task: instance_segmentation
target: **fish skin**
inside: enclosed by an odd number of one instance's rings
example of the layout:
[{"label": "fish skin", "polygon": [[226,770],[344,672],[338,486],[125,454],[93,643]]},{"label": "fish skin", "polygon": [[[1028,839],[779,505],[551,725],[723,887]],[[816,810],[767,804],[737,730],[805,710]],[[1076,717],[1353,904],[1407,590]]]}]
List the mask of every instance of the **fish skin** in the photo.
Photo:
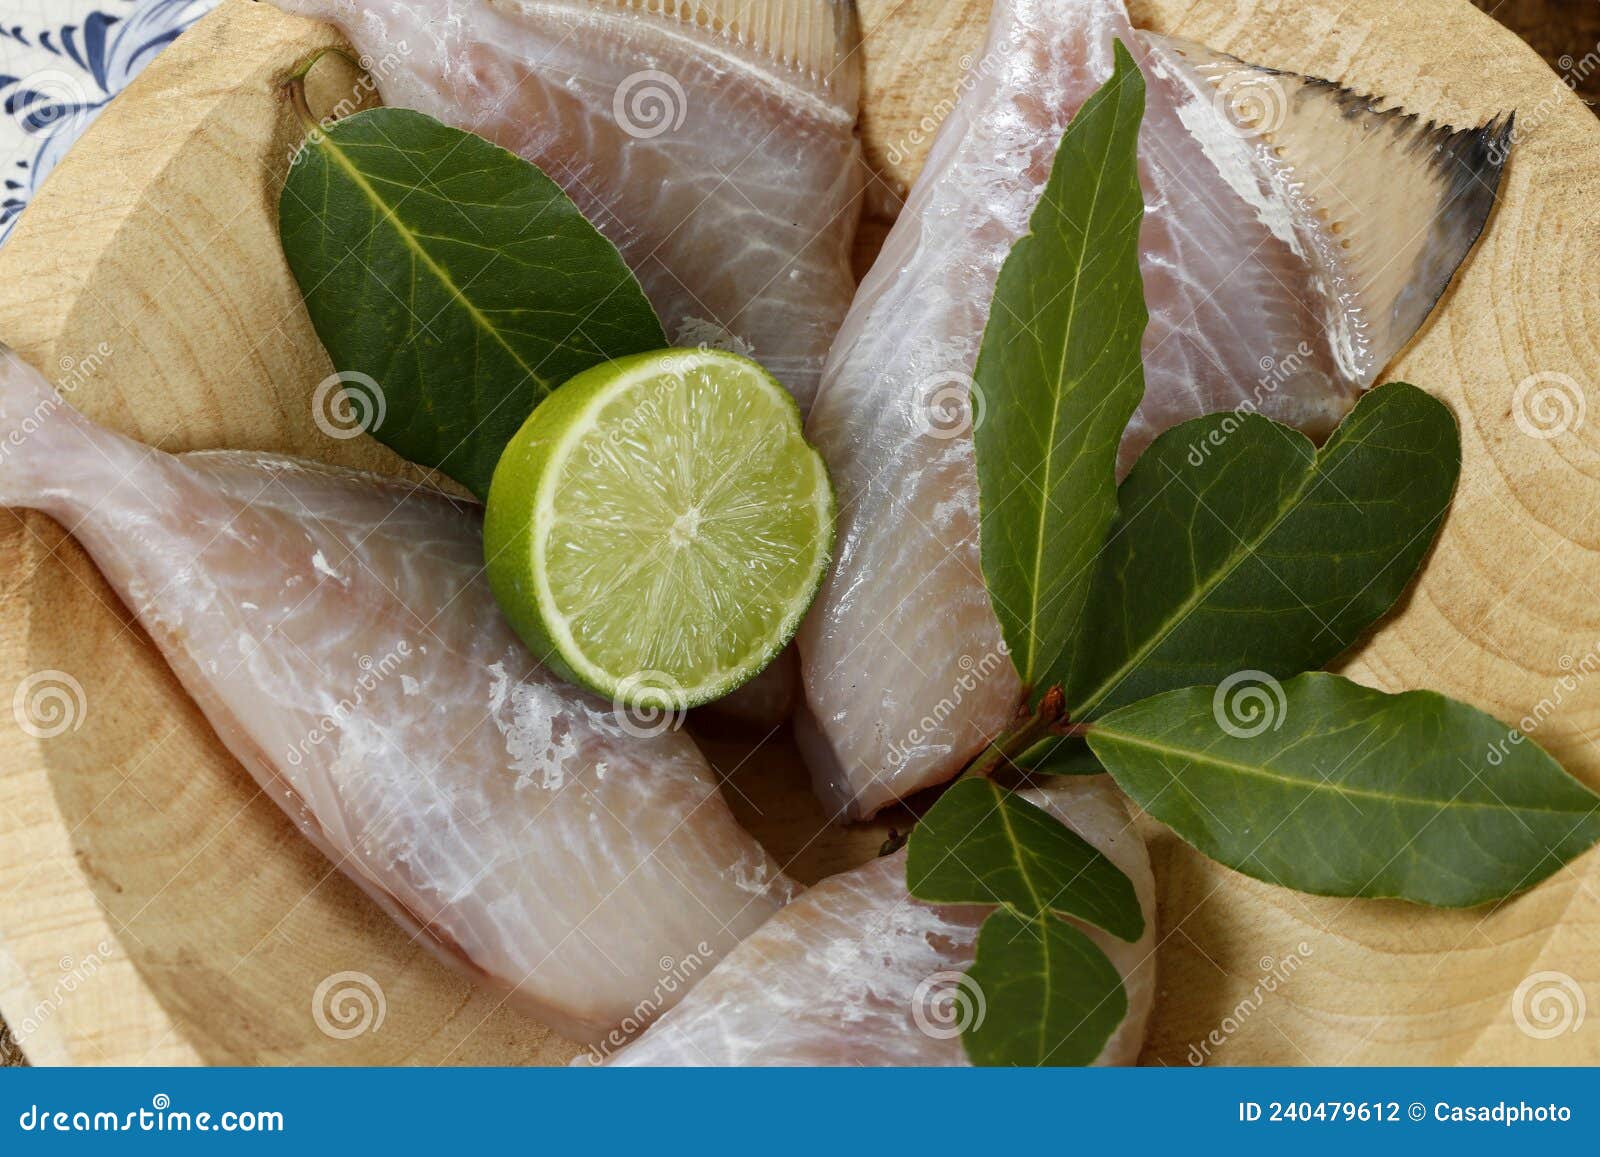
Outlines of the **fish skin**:
[{"label": "fish skin", "polygon": [[[1121,0],[997,0],[974,80],[942,128],[882,253],[864,280],[832,349],[805,432],[829,464],[841,509],[835,564],[798,635],[805,700],[796,713],[796,733],[819,795],[842,819],[868,818],[885,805],[952,776],[1011,720],[1023,693],[982,579],[971,422],[947,409],[967,392],[1000,265],[1027,223],[1070,115],[1112,73],[1112,41],[1121,38],[1142,67],[1148,88],[1139,159],[1146,210],[1139,243],[1149,322],[1143,342],[1145,394],[1119,450],[1122,474],[1157,433],[1193,416],[1243,406],[1316,435],[1326,434],[1422,323],[1483,226],[1497,187],[1506,124],[1453,135],[1322,82],[1248,66],[1195,45],[1133,31]],[[1242,131],[1209,85],[1238,79],[1279,85],[1282,123],[1272,137]],[[1412,201],[1440,223],[1416,229]],[[1350,196],[1339,202],[1335,177],[1349,177]]]},{"label": "fish skin", "polygon": [[[909,898],[905,888],[905,850],[820,882],[735,948],[676,1006],[633,1043],[611,1055],[607,1063],[620,1066],[904,1065],[945,1066],[968,1064],[959,1039],[919,995],[919,985],[938,974],[963,970],[972,964],[978,929],[991,909],[978,906],[935,906]],[[1122,972],[1130,1009],[1094,1063],[1103,1065],[1135,1063],[1142,1045],[1155,994],[1156,944],[1154,885],[1147,853],[1116,790],[1102,777],[1063,777],[1048,788],[1026,791],[1024,797],[1050,811],[1115,862],[1132,880],[1147,922],[1143,937],[1133,945],[1075,920]],[[917,1022],[918,1006],[933,1035]]]},{"label": "fish skin", "polygon": [[[861,82],[854,0],[670,0],[680,19],[626,0],[272,0],[286,12],[334,23],[372,65],[383,99],[486,137],[540,166],[622,252],[675,344],[713,344],[752,354],[809,407],[827,350],[855,290],[850,260],[865,173],[854,132]],[[724,8],[749,27],[742,43],[682,19]]]},{"label": "fish skin", "polygon": [[483,577],[478,508],[424,487],[264,454],[218,451],[171,456],[97,427],[66,405],[36,371],[7,350],[0,357],[0,434],[9,439],[0,466],[0,504],[40,509],[67,526],[140,621],[230,751],[328,858],[441,957],[571,1039],[598,1041],[659,994],[661,958],[717,958],[799,890],[733,818],[701,753],[681,731],[638,738],[640,725],[540,669],[503,619]]}]

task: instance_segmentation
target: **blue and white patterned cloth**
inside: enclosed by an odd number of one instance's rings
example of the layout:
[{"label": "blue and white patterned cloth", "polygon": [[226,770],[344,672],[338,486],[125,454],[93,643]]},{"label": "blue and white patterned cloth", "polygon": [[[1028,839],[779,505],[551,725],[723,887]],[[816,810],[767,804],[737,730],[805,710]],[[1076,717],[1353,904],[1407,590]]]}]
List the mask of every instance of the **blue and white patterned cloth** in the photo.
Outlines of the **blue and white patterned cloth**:
[{"label": "blue and white patterned cloth", "polygon": [[0,0],[0,123],[0,169],[6,174],[0,203],[0,244],[8,236],[19,215],[51,170],[103,108],[175,37],[220,0]]}]

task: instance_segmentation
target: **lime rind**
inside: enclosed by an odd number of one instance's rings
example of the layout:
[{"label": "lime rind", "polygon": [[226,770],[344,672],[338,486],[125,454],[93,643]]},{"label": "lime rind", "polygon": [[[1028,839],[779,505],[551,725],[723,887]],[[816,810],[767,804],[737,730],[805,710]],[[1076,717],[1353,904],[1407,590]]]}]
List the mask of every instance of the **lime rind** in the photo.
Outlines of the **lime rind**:
[{"label": "lime rind", "polygon": [[[543,661],[567,678],[627,706],[687,708],[720,698],[760,673],[793,638],[826,572],[833,544],[834,494],[823,460],[803,439],[801,414],[792,397],[757,364],[740,356],[713,350],[674,350],[631,357],[583,372],[543,402],[512,442],[496,473],[485,528],[490,580],[513,625]],[[657,412],[618,442],[614,409],[637,393],[675,380],[686,386],[666,420]],[[753,585],[763,573],[753,556],[774,521],[779,539],[767,560],[781,589],[770,599]],[[780,492],[784,502],[725,509],[712,502],[717,487],[741,497],[765,480],[764,498]],[[691,496],[691,508],[671,523],[669,538],[683,525],[693,548],[661,552],[662,520]],[[709,449],[739,448],[740,461],[712,463],[721,473],[709,489],[704,469]],[[722,552],[745,569],[717,570],[711,557],[731,543],[745,552]],[[631,514],[643,529],[639,551],[630,552]],[[559,590],[594,595],[596,582],[602,585],[598,600],[563,599]],[[735,473],[753,457],[752,481]],[[562,502],[581,504],[581,516],[573,518]],[[676,661],[662,661],[663,638]],[[727,600],[740,594],[748,601],[736,607]],[[560,531],[569,537],[551,548]]]}]

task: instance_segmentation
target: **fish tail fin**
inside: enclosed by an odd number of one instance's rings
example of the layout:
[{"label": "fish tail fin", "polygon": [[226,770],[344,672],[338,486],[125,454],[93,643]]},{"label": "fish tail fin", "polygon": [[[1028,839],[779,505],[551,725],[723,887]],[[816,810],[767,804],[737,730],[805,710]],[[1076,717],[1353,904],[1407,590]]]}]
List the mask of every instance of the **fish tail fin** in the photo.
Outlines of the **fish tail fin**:
[{"label": "fish tail fin", "polygon": [[859,104],[861,73],[859,30],[855,0],[578,0],[583,6],[624,10],[672,23],[780,72],[821,99],[854,114]]},{"label": "fish tail fin", "polygon": [[[61,486],[65,480],[81,481],[66,462],[87,461],[93,469],[120,456],[105,452],[124,439],[95,425],[64,400],[54,384],[9,348],[0,344],[0,506],[36,508],[56,515],[68,504]],[[99,451],[85,459],[82,450],[93,447]]]},{"label": "fish tail fin", "polygon": [[1232,139],[1217,147],[1246,150],[1268,205],[1285,210],[1297,243],[1318,275],[1327,281],[1328,324],[1338,365],[1358,385],[1369,385],[1425,322],[1480,235],[1494,206],[1514,136],[1514,113],[1495,117],[1478,127],[1459,129],[1432,121],[1328,80],[1256,66],[1186,41],[1142,33],[1161,72],[1210,104],[1217,127],[1231,130]]}]

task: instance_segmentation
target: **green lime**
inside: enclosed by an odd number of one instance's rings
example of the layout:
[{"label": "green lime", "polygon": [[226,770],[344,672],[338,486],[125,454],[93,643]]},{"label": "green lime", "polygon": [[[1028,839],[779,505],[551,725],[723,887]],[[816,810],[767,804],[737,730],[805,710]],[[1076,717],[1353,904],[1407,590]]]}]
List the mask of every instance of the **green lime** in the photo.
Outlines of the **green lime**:
[{"label": "green lime", "polygon": [[760,672],[792,638],[822,579],[833,544],[834,502],[825,464],[803,438],[800,413],[792,397],[755,361],[718,350],[677,349],[632,356],[581,372],[542,402],[507,446],[493,476],[486,513],[485,544],[489,582],[509,621],[541,660],[567,678],[627,705],[681,709],[719,698]]}]

